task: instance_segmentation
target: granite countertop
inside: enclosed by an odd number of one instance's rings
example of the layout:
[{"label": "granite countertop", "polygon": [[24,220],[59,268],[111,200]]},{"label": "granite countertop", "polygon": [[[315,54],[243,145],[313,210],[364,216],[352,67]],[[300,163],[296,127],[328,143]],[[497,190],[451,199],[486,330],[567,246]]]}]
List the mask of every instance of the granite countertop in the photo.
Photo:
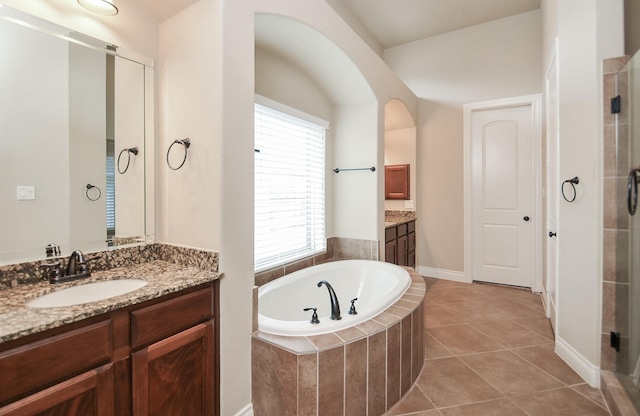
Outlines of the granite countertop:
[{"label": "granite countertop", "polygon": [[385,216],[385,228],[387,228],[414,221],[417,219],[414,217],[391,217],[387,216],[386,218]]},{"label": "granite countertop", "polygon": [[[136,304],[185,289],[214,281],[222,277],[222,274],[190,266],[186,266],[158,260],[92,273],[91,277],[74,282],[53,285],[46,281],[40,283],[23,285],[0,291],[0,343],[15,339],[125,307]],[[86,283],[117,279],[138,279],[148,281],[147,285],[132,292],[100,301],[66,307],[44,308],[30,308],[23,306],[26,302],[51,292]]]}]

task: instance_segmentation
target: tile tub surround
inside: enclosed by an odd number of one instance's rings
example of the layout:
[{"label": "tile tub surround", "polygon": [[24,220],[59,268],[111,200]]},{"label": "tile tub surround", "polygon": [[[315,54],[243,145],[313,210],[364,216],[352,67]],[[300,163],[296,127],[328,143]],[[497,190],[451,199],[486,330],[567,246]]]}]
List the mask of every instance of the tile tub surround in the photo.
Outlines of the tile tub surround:
[{"label": "tile tub surround", "polygon": [[[50,329],[132,305],[192,287],[211,282],[223,276],[218,272],[217,253],[165,245],[158,245],[149,249],[167,260],[155,259],[100,271],[93,271],[91,277],[68,283],[52,285],[46,281],[41,280],[36,283],[24,284],[8,289],[0,290],[0,343]],[[118,279],[133,278],[149,281],[147,285],[133,292],[96,302],[66,307],[39,309],[26,308],[23,304],[30,300],[55,290],[97,281]]]},{"label": "tile tub surround", "polygon": [[407,393],[419,375],[424,361],[423,303],[426,289],[425,281],[415,270],[407,268],[412,278],[412,284],[401,299],[378,316],[353,327],[330,334],[301,337],[286,337],[257,332],[252,337],[252,383],[254,412],[256,416],[265,416],[278,414],[297,415],[350,415],[357,414],[373,416],[382,415]]}]

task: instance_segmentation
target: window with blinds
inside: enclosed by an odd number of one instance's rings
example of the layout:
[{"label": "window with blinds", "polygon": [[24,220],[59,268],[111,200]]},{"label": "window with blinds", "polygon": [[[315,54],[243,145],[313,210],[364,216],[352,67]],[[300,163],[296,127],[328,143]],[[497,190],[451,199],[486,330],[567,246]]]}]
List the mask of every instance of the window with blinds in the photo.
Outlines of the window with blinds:
[{"label": "window with blinds", "polygon": [[255,271],[264,270],[321,252],[326,251],[325,226],[325,127],[304,120],[259,104],[255,104],[255,210],[254,214],[255,226]]}]

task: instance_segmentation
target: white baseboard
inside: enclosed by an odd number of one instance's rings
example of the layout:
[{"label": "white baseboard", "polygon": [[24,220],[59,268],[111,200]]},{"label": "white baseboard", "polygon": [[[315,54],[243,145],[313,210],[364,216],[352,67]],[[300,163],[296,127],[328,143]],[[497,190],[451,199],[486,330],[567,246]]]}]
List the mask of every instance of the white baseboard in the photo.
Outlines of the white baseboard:
[{"label": "white baseboard", "polygon": [[235,416],[252,416],[254,415],[253,411],[252,404],[248,404],[248,405],[239,411]]},{"label": "white baseboard", "polygon": [[591,363],[561,338],[556,335],[555,353],[561,358],[581,377],[592,387],[596,388],[600,388],[600,368]]},{"label": "white baseboard", "polygon": [[639,356],[636,362],[633,373],[629,376],[637,389],[638,388],[640,384],[640,358]]},{"label": "white baseboard", "polygon": [[426,277],[431,277],[441,279],[454,281],[466,283],[471,283],[465,277],[464,272],[441,269],[423,266],[418,266],[417,270],[420,275]]},{"label": "white baseboard", "polygon": [[546,317],[549,317],[549,302],[550,300],[546,291],[546,287],[545,289],[544,286],[541,292],[541,295],[543,307],[544,308]]}]

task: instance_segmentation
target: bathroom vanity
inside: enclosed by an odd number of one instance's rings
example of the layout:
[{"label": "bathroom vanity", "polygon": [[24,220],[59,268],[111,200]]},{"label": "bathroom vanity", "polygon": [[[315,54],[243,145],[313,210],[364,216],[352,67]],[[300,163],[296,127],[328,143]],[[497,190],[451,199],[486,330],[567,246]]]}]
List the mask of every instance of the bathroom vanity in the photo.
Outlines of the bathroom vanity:
[{"label": "bathroom vanity", "polygon": [[387,221],[385,225],[385,261],[391,263],[403,266],[415,267],[415,252],[416,242],[415,227],[416,219],[403,219],[394,221]]},{"label": "bathroom vanity", "polygon": [[95,273],[91,280],[122,278],[126,275],[148,280],[148,285],[131,293],[92,303],[58,308],[34,309],[22,306],[29,298],[42,295],[48,283],[22,286],[2,291],[3,301],[0,307],[0,371],[3,387],[0,391],[0,415],[140,415],[163,414],[217,415],[219,411],[218,292],[220,274],[191,267],[157,260],[134,266]]}]

